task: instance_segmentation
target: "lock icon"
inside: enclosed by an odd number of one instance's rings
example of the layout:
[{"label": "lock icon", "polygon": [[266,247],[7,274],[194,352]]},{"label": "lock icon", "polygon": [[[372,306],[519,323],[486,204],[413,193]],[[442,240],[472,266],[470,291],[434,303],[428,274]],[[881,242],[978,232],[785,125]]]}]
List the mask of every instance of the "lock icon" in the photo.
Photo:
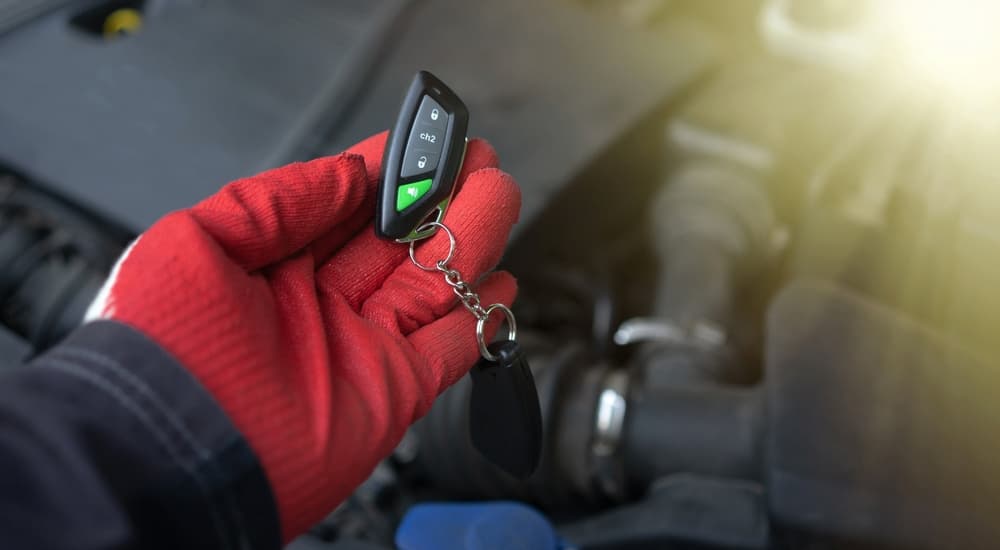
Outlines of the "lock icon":
[{"label": "lock icon", "polygon": [[438,120],[439,116],[439,112],[437,108],[433,109],[432,110],[430,114],[430,118],[434,121]]},{"label": "lock icon", "polygon": [[418,168],[425,168],[425,167],[427,163],[427,157],[425,156],[420,156],[417,161],[417,164]]}]

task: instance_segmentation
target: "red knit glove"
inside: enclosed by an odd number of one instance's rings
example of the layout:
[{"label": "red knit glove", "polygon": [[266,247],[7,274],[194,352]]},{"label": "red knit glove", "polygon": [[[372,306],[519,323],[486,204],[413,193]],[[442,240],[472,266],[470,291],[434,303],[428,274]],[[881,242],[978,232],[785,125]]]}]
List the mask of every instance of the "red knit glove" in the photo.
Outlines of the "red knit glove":
[{"label": "red knit glove", "polygon": [[[275,493],[285,540],[300,534],[341,502],[396,445],[409,425],[428,411],[435,397],[469,370],[478,358],[474,317],[460,305],[440,273],[425,272],[410,264],[407,245],[376,239],[371,221],[375,210],[375,192],[386,135],[381,133],[336,156],[291,165],[231,183],[193,208],[169,214],[146,231],[121,258],[87,318],[110,318],[136,327],[174,355],[213,395],[257,453]],[[444,221],[457,238],[457,251],[452,264],[468,282],[475,282],[498,263],[520,206],[520,193],[511,177],[497,169],[495,152],[484,141],[470,141],[457,192]],[[511,274],[498,271],[476,285],[484,303],[512,303],[517,287]],[[431,264],[447,252],[447,237],[441,232],[418,247],[418,259]],[[499,316],[490,323],[491,336],[499,326]]]}]

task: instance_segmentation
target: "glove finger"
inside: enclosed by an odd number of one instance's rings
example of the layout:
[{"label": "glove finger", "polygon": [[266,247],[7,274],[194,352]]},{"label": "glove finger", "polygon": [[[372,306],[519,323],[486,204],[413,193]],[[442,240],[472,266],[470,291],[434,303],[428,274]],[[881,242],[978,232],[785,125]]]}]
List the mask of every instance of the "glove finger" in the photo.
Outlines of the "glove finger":
[{"label": "glove finger", "polygon": [[[476,339],[476,318],[461,305],[457,305],[445,316],[411,333],[408,339],[418,352],[426,358],[436,378],[440,382],[438,393],[447,388],[467,372],[479,358],[479,351]],[[487,276],[478,290],[484,305],[500,303],[510,307],[517,293],[517,284],[515,278],[507,272],[496,272]],[[494,338],[503,321],[503,316],[495,311],[486,324],[484,332],[488,343]]]},{"label": "glove finger", "polygon": [[370,190],[374,193],[374,187],[380,176],[384,150],[389,132],[383,131],[368,138],[356,144],[345,151],[345,153],[353,154],[362,156],[365,160],[367,179],[370,185]]},{"label": "glove finger", "polygon": [[365,195],[360,205],[351,217],[322,235],[311,245],[311,249],[318,265],[325,261],[368,224],[374,214],[376,201],[376,187],[380,177],[381,168],[388,132],[381,132],[351,147],[344,153],[357,154],[364,158],[366,170],[365,189]]},{"label": "glove finger", "polygon": [[369,170],[377,173],[381,152],[375,153],[380,138],[384,145],[384,137],[376,136],[354,147],[355,151],[302,163],[296,163],[232,182],[191,209],[189,213],[234,261],[250,272],[282,259],[303,248],[362,211],[366,202],[373,193],[375,179],[370,177]]},{"label": "glove finger", "polygon": [[[320,269],[317,279],[324,291],[339,293],[344,296],[356,311],[360,309],[362,302],[378,289],[395,269],[407,259],[407,246],[396,242],[382,240],[376,237],[373,224],[369,223],[366,227],[332,256]],[[485,140],[475,139],[469,142],[462,170],[458,178],[459,186],[456,192],[455,202],[457,202],[465,183],[471,174],[485,168],[496,168],[498,160],[495,151]],[[374,201],[372,203],[368,218],[374,213]]]},{"label": "glove finger", "polygon": [[[520,193],[512,178],[498,169],[488,168],[471,174],[445,218],[445,223],[455,237],[456,249],[448,266],[460,272],[463,280],[472,285],[499,262],[520,208]],[[361,315],[389,331],[396,331],[405,335],[447,313],[456,304],[456,296],[439,271],[424,271],[407,260],[394,269],[382,285],[362,305]],[[431,266],[447,256],[450,244],[445,231],[438,231],[435,236],[417,246],[416,258],[426,266]]]}]

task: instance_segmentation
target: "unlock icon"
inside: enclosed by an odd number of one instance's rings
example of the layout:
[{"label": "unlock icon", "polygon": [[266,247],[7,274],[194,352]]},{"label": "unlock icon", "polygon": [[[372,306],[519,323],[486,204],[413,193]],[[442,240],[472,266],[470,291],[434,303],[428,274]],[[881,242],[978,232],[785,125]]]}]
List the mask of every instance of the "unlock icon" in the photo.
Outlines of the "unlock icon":
[{"label": "unlock icon", "polygon": [[425,168],[427,163],[427,157],[425,156],[420,156],[417,161],[417,164],[418,168]]}]

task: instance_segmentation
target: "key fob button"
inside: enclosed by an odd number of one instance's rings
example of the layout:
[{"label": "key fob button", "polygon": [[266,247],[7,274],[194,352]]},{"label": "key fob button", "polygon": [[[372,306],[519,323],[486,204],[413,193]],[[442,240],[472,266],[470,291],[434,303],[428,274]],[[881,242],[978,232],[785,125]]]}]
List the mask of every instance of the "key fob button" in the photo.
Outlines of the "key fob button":
[{"label": "key fob button", "polygon": [[419,175],[432,173],[437,168],[439,157],[439,153],[412,148],[405,152],[401,170],[400,177],[404,179]]},{"label": "key fob button", "polygon": [[427,179],[418,181],[400,186],[397,191],[396,208],[396,212],[401,212],[417,201],[429,191],[432,185],[432,179]]},{"label": "key fob button", "polygon": [[407,151],[417,150],[440,153],[444,139],[444,130],[425,125],[417,124],[412,130],[406,147]]},{"label": "key fob button", "polygon": [[416,116],[415,125],[423,125],[432,127],[444,131],[447,126],[448,117],[444,109],[435,100],[430,97],[425,95],[422,100]]}]

